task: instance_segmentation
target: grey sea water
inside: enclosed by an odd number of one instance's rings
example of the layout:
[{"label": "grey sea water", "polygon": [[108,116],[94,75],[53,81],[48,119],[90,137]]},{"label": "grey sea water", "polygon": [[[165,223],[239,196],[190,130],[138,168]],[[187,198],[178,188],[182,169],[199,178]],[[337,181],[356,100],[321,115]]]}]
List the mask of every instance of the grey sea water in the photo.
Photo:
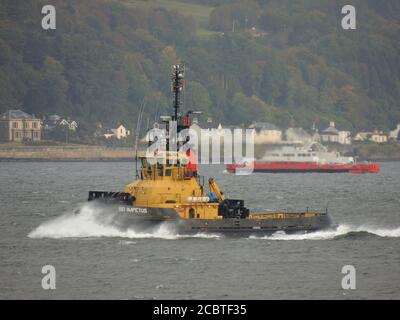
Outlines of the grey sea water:
[{"label": "grey sea water", "polygon": [[[223,173],[223,166],[201,167],[202,174],[216,177],[219,184],[230,197],[243,198],[252,210],[263,212],[306,208],[323,210],[328,207],[338,229],[302,235],[289,235],[278,233],[268,237],[231,238],[218,235],[179,236],[162,227],[151,235],[130,230],[122,232],[110,226],[98,223],[95,208],[85,203],[88,190],[120,190],[134,177],[134,163],[71,162],[67,163],[2,162],[0,168],[0,298],[7,299],[210,299],[400,299],[400,163],[382,163],[382,173],[365,175],[341,174],[254,174],[250,176],[236,176]],[[342,277],[341,270],[344,265],[353,265],[356,269],[356,290],[343,290],[341,286]],[[49,264],[56,268],[56,290],[42,290],[42,266]],[[79,216],[72,213],[78,208],[82,209]]]}]

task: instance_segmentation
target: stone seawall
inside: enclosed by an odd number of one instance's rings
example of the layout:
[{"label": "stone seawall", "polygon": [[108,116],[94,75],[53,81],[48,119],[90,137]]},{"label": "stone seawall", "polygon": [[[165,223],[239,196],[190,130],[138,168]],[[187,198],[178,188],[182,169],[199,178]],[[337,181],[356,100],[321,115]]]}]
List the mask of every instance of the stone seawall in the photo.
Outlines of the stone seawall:
[{"label": "stone seawall", "polygon": [[[79,147],[58,147],[54,146],[44,147],[29,147],[7,148],[0,148],[0,161],[24,160],[29,161],[87,161],[119,161],[123,160],[130,161],[134,160],[135,156],[134,150],[130,148],[112,148],[87,146]],[[138,152],[139,157],[144,152]]]}]

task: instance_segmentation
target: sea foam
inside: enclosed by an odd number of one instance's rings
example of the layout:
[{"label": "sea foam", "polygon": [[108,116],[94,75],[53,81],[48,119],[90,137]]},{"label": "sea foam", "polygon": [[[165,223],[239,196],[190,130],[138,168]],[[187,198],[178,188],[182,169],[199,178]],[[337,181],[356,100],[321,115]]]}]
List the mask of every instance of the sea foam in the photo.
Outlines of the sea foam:
[{"label": "sea foam", "polygon": [[335,228],[307,233],[289,234],[284,233],[286,232],[280,231],[276,232],[271,235],[262,237],[254,236],[248,237],[251,239],[283,240],[327,240],[338,239],[343,238],[350,235],[359,234],[359,235],[364,234],[375,236],[384,237],[400,237],[400,227],[392,229],[385,228],[381,228],[369,226],[355,226],[344,224],[340,224]]},{"label": "sea foam", "polygon": [[112,220],[117,213],[108,212],[105,208],[90,203],[82,205],[77,209],[78,213],[70,212],[44,222],[27,235],[28,237],[37,239],[44,238],[52,238],[56,239],[65,238],[105,237],[116,237],[133,239],[142,238],[178,239],[191,237],[196,238],[219,238],[221,235],[213,234],[206,234],[200,233],[188,236],[184,235],[180,235],[166,225],[161,224],[149,232],[145,232],[138,230],[130,229],[122,230],[112,224]]}]

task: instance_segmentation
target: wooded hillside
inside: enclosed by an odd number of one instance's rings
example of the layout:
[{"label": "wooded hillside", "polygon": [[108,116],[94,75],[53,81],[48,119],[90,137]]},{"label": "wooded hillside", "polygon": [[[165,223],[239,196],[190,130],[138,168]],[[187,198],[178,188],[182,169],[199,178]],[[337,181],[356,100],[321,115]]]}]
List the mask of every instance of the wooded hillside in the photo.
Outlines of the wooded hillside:
[{"label": "wooded hillside", "polygon": [[[151,123],[170,107],[170,64],[185,60],[187,73],[185,104],[187,109],[199,109],[218,122],[229,124],[247,124],[253,121],[269,121],[284,127],[298,125],[309,128],[315,120],[321,128],[333,119],[342,129],[392,128],[400,119],[400,21],[400,2],[396,0],[352,0],[357,12],[357,30],[343,30],[341,26],[341,7],[348,2],[336,0],[248,0],[240,1],[208,0],[194,1],[72,0],[1,0],[0,8],[0,113],[10,109],[20,109],[36,115],[57,114],[78,119],[81,129],[91,132],[98,121],[109,126],[121,121],[134,127],[140,104],[146,100],[146,118]],[[43,4],[53,4],[57,10],[57,29],[46,31],[41,28],[41,9]]]}]

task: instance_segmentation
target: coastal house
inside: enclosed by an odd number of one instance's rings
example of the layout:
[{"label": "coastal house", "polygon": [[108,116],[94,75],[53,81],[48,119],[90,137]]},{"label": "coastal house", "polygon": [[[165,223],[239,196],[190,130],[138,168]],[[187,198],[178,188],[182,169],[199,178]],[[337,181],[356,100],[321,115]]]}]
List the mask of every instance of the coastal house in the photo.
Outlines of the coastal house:
[{"label": "coastal house", "polygon": [[219,128],[215,128],[213,122],[214,121],[210,118],[207,119],[207,121],[203,122],[200,124],[198,119],[197,118],[193,118],[191,123],[190,128],[191,129],[197,134],[199,140],[198,141],[199,145],[201,142],[201,132],[205,130],[208,132],[206,133],[211,133],[211,134],[216,130],[222,131],[222,127],[220,123],[218,127]]},{"label": "coastal house", "polygon": [[377,143],[384,143],[388,141],[388,136],[381,131],[381,130],[376,129],[372,132],[369,132],[365,131],[359,132],[355,135],[354,140],[355,141],[361,142],[370,141]]},{"label": "coastal house", "polygon": [[57,125],[62,127],[67,128],[70,130],[75,131],[77,130],[78,126],[77,122],[73,120],[72,121],[68,119],[62,119]]},{"label": "coastal house", "polygon": [[370,138],[372,134],[372,132],[360,131],[362,132],[358,132],[355,136],[353,140],[359,142],[367,141],[371,139]]},{"label": "coastal house", "polygon": [[327,142],[338,143],[339,139],[339,132],[335,127],[335,123],[332,121],[331,120],[329,127],[323,130],[320,134],[322,142]]},{"label": "coastal house", "polygon": [[351,135],[350,131],[340,131],[335,127],[335,123],[331,120],[329,127],[323,130],[320,134],[321,140],[323,142],[332,143],[347,144],[345,145],[351,144]]},{"label": "coastal house", "polygon": [[78,125],[76,121],[69,118],[66,119],[56,114],[52,115],[47,116],[49,117],[44,117],[43,119],[44,129],[47,131],[51,131],[58,127],[64,128],[68,128],[69,130],[76,131],[78,127]]},{"label": "coastal house", "polygon": [[370,136],[370,141],[376,142],[377,143],[386,143],[388,140],[388,136],[381,131],[382,130],[375,129],[372,133],[371,138]]},{"label": "coastal house", "polygon": [[389,140],[396,141],[400,140],[399,139],[400,129],[400,124],[397,124],[397,126],[393,131],[392,129],[389,133]]},{"label": "coastal house", "polygon": [[250,129],[254,129],[255,130],[254,137],[254,143],[257,144],[273,144],[280,143],[282,140],[282,131],[276,125],[266,122],[256,122],[249,126]]},{"label": "coastal house", "polygon": [[[216,126],[214,126],[218,123],[213,124],[213,122],[208,120],[199,124],[198,118],[193,118],[190,128],[197,135],[198,141],[197,139],[198,146],[207,141],[212,144],[220,142],[222,147],[225,143],[229,143],[229,138],[233,141],[239,137],[234,135],[239,133],[234,131],[240,128],[241,138],[246,139],[245,132],[242,127],[235,125],[223,125],[220,123]],[[190,143],[194,144],[193,136]]]},{"label": "coastal house", "polygon": [[24,112],[20,110],[10,110],[0,115],[0,141],[40,141],[42,134],[42,123],[40,119],[34,116]]},{"label": "coastal house", "polygon": [[346,145],[350,145],[351,143],[351,132],[349,131],[339,131],[338,139],[338,143],[341,144]]},{"label": "coastal house", "polygon": [[131,133],[126,127],[121,124],[117,128],[108,130],[104,134],[103,136],[107,139],[114,138],[119,140],[127,138]]},{"label": "coastal house", "polygon": [[320,132],[314,131],[312,135],[312,140],[313,142],[317,142],[321,143],[321,137],[319,133]]}]

